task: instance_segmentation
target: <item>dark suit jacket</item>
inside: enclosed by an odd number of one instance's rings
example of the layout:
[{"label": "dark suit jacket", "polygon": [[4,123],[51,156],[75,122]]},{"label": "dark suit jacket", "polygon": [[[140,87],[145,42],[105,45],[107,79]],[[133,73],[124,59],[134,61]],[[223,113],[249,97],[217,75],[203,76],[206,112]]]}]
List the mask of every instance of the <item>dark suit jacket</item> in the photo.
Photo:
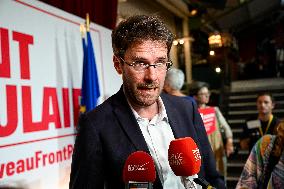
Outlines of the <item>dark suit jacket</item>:
[{"label": "dark suit jacket", "polygon": [[[76,140],[72,163],[72,167],[70,181],[70,188],[75,189],[103,189],[105,185],[105,189],[124,189],[124,184],[122,178],[123,167],[126,160],[129,155],[134,152],[140,150],[144,151],[150,154],[148,148],[138,124],[128,104],[122,89],[119,92],[108,99],[94,110],[80,117],[79,126],[79,132]],[[199,147],[202,158],[202,165],[199,176],[204,178],[219,189],[225,188],[222,178],[216,170],[215,161],[203,124],[202,120],[198,112],[195,104],[183,98],[162,94],[161,97],[165,106],[171,127],[175,138],[185,137],[189,136],[193,138]],[[161,183],[157,174],[157,178],[154,184],[154,189],[162,189]]]}]

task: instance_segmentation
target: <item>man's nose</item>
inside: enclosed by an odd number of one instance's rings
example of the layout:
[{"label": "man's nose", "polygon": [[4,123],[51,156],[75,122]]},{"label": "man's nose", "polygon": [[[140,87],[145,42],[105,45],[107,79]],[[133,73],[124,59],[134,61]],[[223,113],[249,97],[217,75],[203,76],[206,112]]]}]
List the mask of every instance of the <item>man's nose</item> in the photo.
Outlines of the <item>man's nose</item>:
[{"label": "man's nose", "polygon": [[153,65],[152,67],[152,65],[148,67],[145,71],[145,78],[151,80],[155,80],[157,77],[157,68]]}]

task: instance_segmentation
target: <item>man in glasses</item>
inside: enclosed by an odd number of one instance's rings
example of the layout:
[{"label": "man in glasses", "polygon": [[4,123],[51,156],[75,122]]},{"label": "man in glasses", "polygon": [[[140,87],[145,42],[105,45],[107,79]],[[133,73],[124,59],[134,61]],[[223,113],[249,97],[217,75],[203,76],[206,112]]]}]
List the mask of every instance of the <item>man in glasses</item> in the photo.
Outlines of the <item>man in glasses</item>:
[{"label": "man in glasses", "polygon": [[[172,65],[169,55],[173,39],[173,35],[162,21],[154,16],[133,16],[122,22],[118,26],[112,33],[113,59],[114,66],[118,74],[122,75],[123,85],[119,91],[94,110],[81,116],[79,124],[79,132],[76,141],[73,158],[70,182],[70,188],[121,189],[125,188],[122,177],[124,163],[131,153],[142,150],[150,154],[155,162],[157,178],[153,185],[153,189],[184,189],[181,178],[174,175],[169,165],[168,158],[168,149],[170,141],[182,137],[192,137],[198,145],[202,158],[202,166],[199,175],[218,188],[224,188],[224,182],[216,170],[214,159],[201,118],[196,108],[188,100],[164,94],[162,92],[167,71]],[[192,182],[189,178],[187,182]]]}]

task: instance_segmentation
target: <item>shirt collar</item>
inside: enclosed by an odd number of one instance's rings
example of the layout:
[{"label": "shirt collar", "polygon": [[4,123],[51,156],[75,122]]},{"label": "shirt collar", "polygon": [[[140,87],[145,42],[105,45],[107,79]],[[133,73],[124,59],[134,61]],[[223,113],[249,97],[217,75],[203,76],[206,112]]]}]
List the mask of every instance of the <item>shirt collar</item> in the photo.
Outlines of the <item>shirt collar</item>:
[{"label": "shirt collar", "polygon": [[[164,121],[168,122],[168,119],[165,107],[161,97],[160,96],[157,100],[158,105],[158,109],[159,111],[157,115],[154,116],[158,116],[157,119],[159,121]],[[127,101],[137,121],[139,121],[143,119],[146,119],[144,118],[143,118],[135,111],[131,105],[127,99]]]}]

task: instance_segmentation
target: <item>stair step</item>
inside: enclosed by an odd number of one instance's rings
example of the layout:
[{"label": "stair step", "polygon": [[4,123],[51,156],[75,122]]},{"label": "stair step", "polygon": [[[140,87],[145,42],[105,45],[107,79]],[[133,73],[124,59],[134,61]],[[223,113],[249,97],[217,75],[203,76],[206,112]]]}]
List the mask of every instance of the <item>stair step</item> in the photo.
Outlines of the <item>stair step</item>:
[{"label": "stair step", "polygon": [[[231,115],[241,115],[246,114],[244,115],[251,114],[257,114],[257,110],[243,110],[239,111],[229,111],[228,114]],[[272,113],[284,113],[284,109],[276,109],[272,111],[274,112]]]},{"label": "stair step", "polygon": [[[240,99],[253,99],[255,102],[256,96],[257,98],[257,93],[253,94],[249,94],[243,93],[244,94],[234,95],[229,96],[230,101],[231,100]],[[271,95],[272,93],[273,97],[277,98],[275,97],[284,97],[284,93],[283,92],[279,93],[273,93],[273,91],[271,91]]]},{"label": "stair step", "polygon": [[[229,107],[244,107],[253,106],[253,107],[255,110],[256,102],[240,102],[238,103],[229,103]],[[282,101],[277,101],[276,103],[277,105],[284,104],[284,101],[280,100]]]},{"label": "stair step", "polygon": [[229,189],[235,189],[238,181],[238,177],[237,180],[229,180],[228,179],[226,188]]},{"label": "stair step", "polygon": [[261,79],[245,80],[233,81],[231,84],[231,92],[234,93],[254,91],[257,92],[255,91],[274,90],[279,90],[283,89],[284,83],[284,79],[282,78],[264,78],[266,79]]},{"label": "stair step", "polygon": [[256,104],[255,102],[243,102],[241,103],[229,103],[229,107],[240,107],[247,106],[245,107],[250,106],[254,106],[255,108]]},{"label": "stair step", "polygon": [[228,180],[226,181],[238,181],[239,179],[239,177],[232,177],[228,176],[226,179]]},{"label": "stair step", "polygon": [[243,110],[239,111],[229,111],[228,114],[231,115],[239,115],[246,114],[244,115],[251,114],[257,114],[257,110]]},{"label": "stair step", "polygon": [[233,133],[242,133],[243,131],[243,129],[241,128],[233,128],[231,129]]},{"label": "stair step", "polygon": [[273,93],[273,97],[284,97],[284,93]]},{"label": "stair step", "polygon": [[243,95],[229,96],[229,99],[232,100],[239,99],[237,100],[242,99],[246,99],[250,98],[254,99],[258,96],[255,94],[251,94],[253,95]]},{"label": "stair step", "polygon": [[238,179],[240,176],[243,170],[243,167],[237,167],[229,168],[228,166],[227,171],[227,177],[236,178]]},{"label": "stair step", "polygon": [[239,178],[242,172],[242,168],[239,172],[228,171],[227,174],[228,174],[227,177],[227,181],[237,181]]},{"label": "stair step", "polygon": [[244,167],[245,163],[237,162],[232,163],[228,162],[227,165],[229,167]]},{"label": "stair step", "polygon": [[245,119],[229,119],[228,122],[230,124],[241,124],[245,123]]},{"label": "stair step", "polygon": [[249,150],[240,150],[239,149],[238,154],[245,155],[249,155]]},{"label": "stair step", "polygon": [[235,138],[233,139],[233,143],[238,143],[239,145],[240,139],[236,138]]}]

